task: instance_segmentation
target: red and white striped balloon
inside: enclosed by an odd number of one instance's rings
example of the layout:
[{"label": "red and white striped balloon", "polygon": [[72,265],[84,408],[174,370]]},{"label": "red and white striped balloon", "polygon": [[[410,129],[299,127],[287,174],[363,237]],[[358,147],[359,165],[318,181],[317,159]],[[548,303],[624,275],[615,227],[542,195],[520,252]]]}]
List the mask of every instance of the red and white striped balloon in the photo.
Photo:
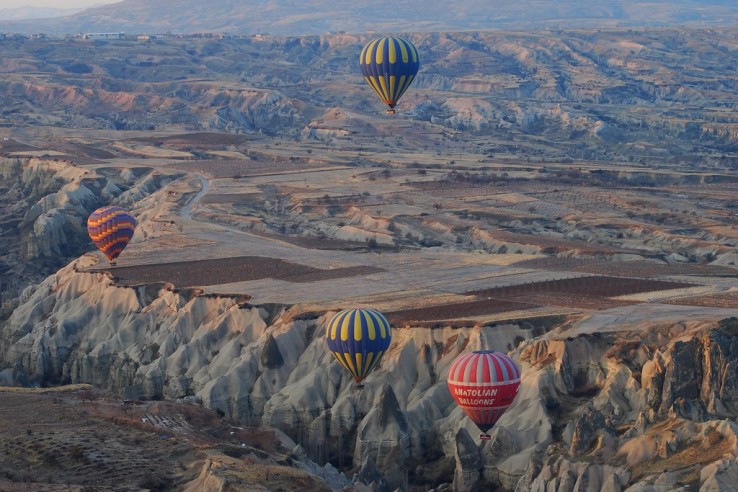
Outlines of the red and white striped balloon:
[{"label": "red and white striped balloon", "polygon": [[475,351],[470,353],[462,354],[456,358],[450,366],[447,383],[452,397],[483,433],[480,438],[484,440],[491,439],[487,433],[512,403],[517,394],[520,383],[521,371],[515,362],[505,354],[497,351]]}]

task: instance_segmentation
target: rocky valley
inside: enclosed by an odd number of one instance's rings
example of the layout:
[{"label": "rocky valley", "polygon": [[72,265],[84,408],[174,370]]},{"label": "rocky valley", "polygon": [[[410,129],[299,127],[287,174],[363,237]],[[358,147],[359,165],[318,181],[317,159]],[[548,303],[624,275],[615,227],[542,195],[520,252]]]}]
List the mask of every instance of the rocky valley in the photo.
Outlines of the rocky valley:
[{"label": "rocky valley", "polygon": [[[0,40],[0,378],[3,416],[19,408],[47,408],[0,431],[0,487],[71,491],[96,485],[111,490],[441,490],[574,491],[731,490],[738,481],[738,252],[736,121],[738,30],[661,29],[409,34],[421,53],[421,74],[391,116],[357,74],[356,61],[367,35],[201,39],[52,40],[15,38]],[[449,367],[457,355],[478,348],[508,352],[523,369],[519,395],[485,441],[454,402],[445,383]],[[372,306],[385,314],[393,327],[392,345],[361,391],[325,346],[325,327],[333,313],[350,306]],[[114,266],[94,248],[84,228],[90,212],[109,203],[129,209],[139,222],[133,239]],[[79,415],[80,441],[47,430],[60,409]],[[121,469],[130,486],[96,476],[95,466]],[[132,457],[138,445],[149,450],[147,471]]]}]

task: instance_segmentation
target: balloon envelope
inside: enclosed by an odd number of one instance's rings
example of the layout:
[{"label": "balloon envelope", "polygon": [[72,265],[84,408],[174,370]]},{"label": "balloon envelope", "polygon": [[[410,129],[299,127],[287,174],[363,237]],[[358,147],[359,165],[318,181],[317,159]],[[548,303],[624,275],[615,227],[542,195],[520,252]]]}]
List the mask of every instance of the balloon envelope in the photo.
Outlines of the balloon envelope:
[{"label": "balloon envelope", "polygon": [[413,44],[403,39],[394,37],[384,37],[369,42],[363,49],[360,55],[360,68],[365,80],[375,91],[379,96],[390,108],[394,108],[398,101],[413,81],[419,69],[420,63],[417,49]]},{"label": "balloon envelope", "polygon": [[517,393],[520,383],[520,370],[516,363],[504,353],[493,351],[477,351],[470,353],[462,354],[456,358],[450,366],[447,383],[452,397],[484,434],[493,426],[512,403]]},{"label": "balloon envelope", "polygon": [[89,217],[87,223],[87,230],[92,240],[99,249],[107,256],[110,261],[114,261],[126,247],[133,235],[136,225],[136,220],[125,209],[115,206],[108,206],[97,209]]},{"label": "balloon envelope", "polygon": [[390,344],[391,340],[391,330],[388,320],[380,313],[372,309],[346,309],[336,314],[327,325],[326,332],[326,339],[328,347],[336,358],[351,374],[356,382],[360,383],[378,363]]}]

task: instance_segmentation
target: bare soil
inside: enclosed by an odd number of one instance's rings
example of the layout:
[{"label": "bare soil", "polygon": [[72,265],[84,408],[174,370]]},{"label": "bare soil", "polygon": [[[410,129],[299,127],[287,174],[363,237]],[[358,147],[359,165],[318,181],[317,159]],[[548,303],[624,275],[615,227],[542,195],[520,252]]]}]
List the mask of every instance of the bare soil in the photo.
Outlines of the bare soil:
[{"label": "bare soil", "polygon": [[95,147],[91,145],[73,142],[52,142],[47,147],[54,150],[65,153],[71,156],[75,156],[74,163],[80,163],[80,158],[89,158],[83,162],[87,163],[100,162],[100,160],[116,158],[116,155],[106,150]]},{"label": "bare soil", "polygon": [[[272,234],[255,231],[251,231],[252,234],[289,243],[303,248],[321,250],[332,250],[347,251],[366,250],[370,248],[365,242],[303,236],[292,236],[277,234]],[[397,251],[402,249],[393,245],[375,244],[369,249],[385,251]]]},{"label": "bare soil", "polygon": [[378,268],[367,266],[348,267],[324,270],[279,259],[264,257],[245,256],[239,257],[133,266],[118,266],[106,268],[96,268],[89,271],[109,271],[113,276],[115,282],[121,285],[135,285],[147,283],[167,282],[179,287],[188,287],[214,285],[271,278],[291,282],[302,283],[361,275],[365,275],[382,271]]},{"label": "bare soil", "polygon": [[548,253],[556,253],[564,251],[573,250],[588,253],[613,254],[639,254],[641,251],[625,248],[615,248],[597,244],[592,244],[581,241],[572,241],[563,239],[551,238],[536,236],[530,234],[516,233],[504,231],[490,231],[489,236],[500,241],[533,245],[541,248]]},{"label": "bare soil", "polygon": [[308,163],[303,160],[275,159],[262,158],[258,160],[229,160],[207,159],[174,164],[173,168],[206,174],[214,178],[220,179],[225,178],[240,178],[252,176],[294,171],[309,170],[313,168],[322,167],[317,165]]},{"label": "bare soil", "polygon": [[243,135],[220,133],[202,132],[192,133],[169,136],[140,137],[129,140],[156,145],[165,145],[172,148],[179,146],[193,147],[191,146],[204,147],[210,146],[219,148],[225,145],[239,145],[249,140],[249,137]]},{"label": "bare soil", "polygon": [[183,434],[178,436],[171,432],[137,424],[133,414],[128,415],[120,405],[109,401],[84,401],[79,394],[45,394],[3,393],[0,403],[0,477],[13,484],[13,489],[4,489],[0,482],[0,490],[33,490],[41,485],[59,485],[86,490],[135,490],[172,487],[183,480],[191,463],[197,459],[196,450]]},{"label": "bare soil", "polygon": [[528,260],[517,263],[517,267],[556,271],[570,271],[611,276],[638,277],[656,277],[680,275],[719,276],[734,276],[738,274],[738,269],[714,265],[684,264],[669,265],[643,261],[614,262],[602,260],[553,257],[546,257]]},{"label": "bare soil", "polygon": [[615,277],[595,275],[569,278],[494,288],[471,292],[466,294],[496,298],[513,298],[540,293],[550,293],[594,297],[614,297],[633,294],[683,288],[695,286],[688,283],[635,278]]},{"label": "bare soil", "polygon": [[11,153],[28,151],[41,150],[38,148],[12,139],[6,140],[0,140],[0,155],[7,155]]},{"label": "bare soil", "polygon": [[402,310],[385,313],[389,321],[397,324],[415,322],[424,322],[475,317],[509,311],[527,310],[549,306],[556,306],[584,310],[599,310],[628,305],[637,302],[612,299],[614,297],[632,294],[683,288],[693,284],[645,279],[601,276],[587,276],[507,286],[468,292],[464,294],[475,296],[479,300],[413,309]]},{"label": "bare soil", "polygon": [[697,297],[688,297],[673,299],[662,301],[665,304],[670,304],[707,307],[726,308],[738,308],[738,292],[727,292],[727,293],[708,295]]},{"label": "bare soil", "polygon": [[227,478],[235,490],[325,490],[325,486],[300,470],[280,465],[289,461],[271,429],[235,427],[212,412],[197,405],[163,401],[153,402],[123,401],[109,393],[99,390],[53,391],[5,388],[0,397],[0,492],[53,491],[57,490],[104,491],[178,490],[198,476],[206,459],[213,464],[214,474]]},{"label": "bare soil", "polygon": [[485,299],[473,301],[397,311],[384,313],[392,325],[400,325],[408,323],[417,323],[425,321],[462,319],[510,311],[525,310],[540,307],[534,304],[524,303],[506,300],[494,299]]}]

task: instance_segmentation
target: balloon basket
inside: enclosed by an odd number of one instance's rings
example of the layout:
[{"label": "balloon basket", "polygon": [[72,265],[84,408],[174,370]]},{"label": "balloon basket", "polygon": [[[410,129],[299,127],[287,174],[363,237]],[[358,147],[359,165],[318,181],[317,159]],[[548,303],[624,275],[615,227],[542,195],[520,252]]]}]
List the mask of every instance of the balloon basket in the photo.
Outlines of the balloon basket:
[{"label": "balloon basket", "polygon": [[354,387],[354,391],[355,390],[359,391],[365,387],[365,385],[361,383],[357,383]]},{"label": "balloon basket", "polygon": [[112,266],[116,266],[116,261],[111,261],[110,264]]},{"label": "balloon basket", "polygon": [[491,440],[491,436],[483,433],[483,434],[480,435],[480,440],[484,441],[488,441]]},{"label": "balloon basket", "polygon": [[390,115],[395,114],[396,114],[396,110],[392,109],[388,109],[387,111],[386,109],[386,114]]}]

